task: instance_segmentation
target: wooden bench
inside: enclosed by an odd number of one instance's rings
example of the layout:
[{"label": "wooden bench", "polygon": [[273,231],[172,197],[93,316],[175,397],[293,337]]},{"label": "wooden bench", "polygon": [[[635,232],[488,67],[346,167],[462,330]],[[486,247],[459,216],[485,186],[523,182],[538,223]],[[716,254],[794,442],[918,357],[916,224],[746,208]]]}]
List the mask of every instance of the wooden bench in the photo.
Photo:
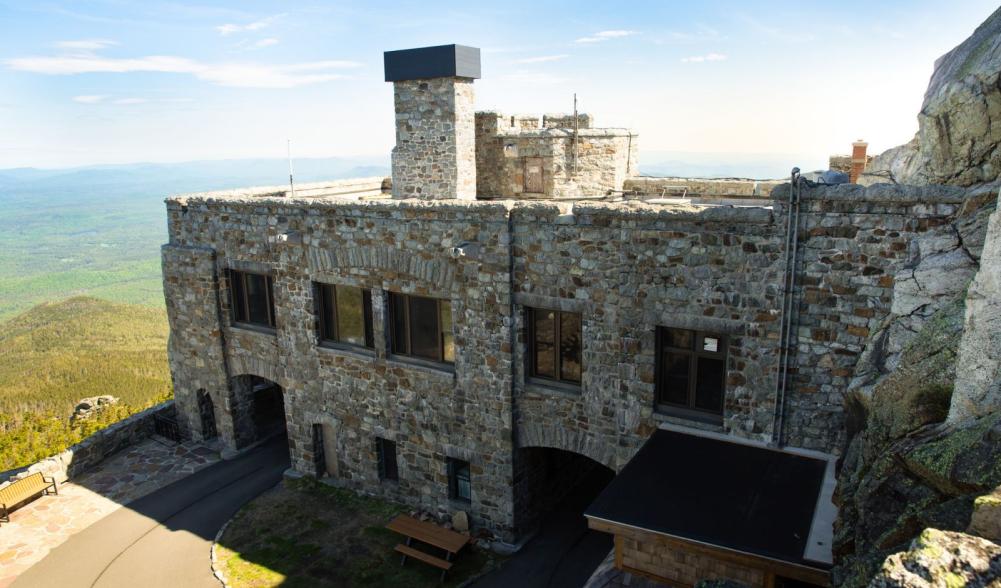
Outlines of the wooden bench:
[{"label": "wooden bench", "polygon": [[[440,578],[443,582],[447,572],[453,565],[452,558],[470,541],[470,537],[406,515],[399,515],[385,527],[406,537],[406,543],[397,545],[394,550],[402,554],[401,566],[406,564],[407,558],[413,558],[443,570]],[[444,559],[414,548],[411,544],[413,539],[444,551],[446,555]]]},{"label": "wooden bench", "polygon": [[10,512],[19,504],[38,495],[46,495],[51,491],[58,495],[57,485],[54,478],[45,477],[41,472],[37,472],[8,485],[0,489],[0,521],[10,522]]}]

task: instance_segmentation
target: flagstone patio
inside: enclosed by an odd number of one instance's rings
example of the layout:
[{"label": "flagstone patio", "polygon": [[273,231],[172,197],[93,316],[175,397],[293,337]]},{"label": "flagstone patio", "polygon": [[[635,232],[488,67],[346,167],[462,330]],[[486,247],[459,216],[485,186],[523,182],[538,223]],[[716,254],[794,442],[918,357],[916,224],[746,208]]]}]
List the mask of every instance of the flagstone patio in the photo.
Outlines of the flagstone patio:
[{"label": "flagstone patio", "polygon": [[112,456],[90,471],[59,486],[59,494],[42,497],[12,512],[10,523],[0,523],[0,588],[8,588],[15,578],[72,535],[126,504],[195,472],[220,460],[219,447],[213,443],[187,443],[176,445],[152,437],[140,444]]}]

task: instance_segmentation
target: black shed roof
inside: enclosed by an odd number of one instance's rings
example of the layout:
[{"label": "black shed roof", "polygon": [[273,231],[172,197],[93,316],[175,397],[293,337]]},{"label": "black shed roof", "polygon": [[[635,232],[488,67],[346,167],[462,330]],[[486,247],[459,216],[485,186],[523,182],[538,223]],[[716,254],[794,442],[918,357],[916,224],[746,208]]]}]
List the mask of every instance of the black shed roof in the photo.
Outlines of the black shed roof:
[{"label": "black shed roof", "polygon": [[658,429],[585,512],[585,516],[764,557],[819,568],[827,567],[803,559],[827,465],[827,461],[763,447]]}]

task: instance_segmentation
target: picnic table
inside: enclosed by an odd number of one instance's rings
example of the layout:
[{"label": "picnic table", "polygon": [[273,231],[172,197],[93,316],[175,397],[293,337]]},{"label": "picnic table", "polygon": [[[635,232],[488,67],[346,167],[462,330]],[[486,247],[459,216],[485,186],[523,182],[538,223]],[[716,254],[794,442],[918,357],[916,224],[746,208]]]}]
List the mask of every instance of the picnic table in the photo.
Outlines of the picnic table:
[{"label": "picnic table", "polygon": [[[402,554],[401,565],[405,565],[408,557],[417,559],[442,570],[441,580],[443,581],[447,572],[453,565],[452,559],[470,540],[470,536],[450,530],[445,529],[435,524],[422,521],[407,515],[400,514],[387,524],[385,527],[406,537],[406,544],[398,544],[394,550]],[[414,548],[412,544],[413,539],[446,552],[444,559]]]}]

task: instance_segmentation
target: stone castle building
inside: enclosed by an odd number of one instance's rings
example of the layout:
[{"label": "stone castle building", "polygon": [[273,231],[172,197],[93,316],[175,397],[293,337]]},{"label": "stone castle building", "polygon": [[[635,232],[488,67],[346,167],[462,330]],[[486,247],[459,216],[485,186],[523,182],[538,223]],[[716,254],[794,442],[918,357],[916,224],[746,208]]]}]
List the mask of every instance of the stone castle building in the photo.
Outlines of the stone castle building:
[{"label": "stone castle building", "polygon": [[[234,453],[254,443],[273,426],[286,427],[293,470],[434,512],[468,511],[475,524],[509,542],[523,538],[587,465],[621,472],[655,433],[668,430],[746,447],[809,456],[829,464],[843,442],[842,398],[868,335],[890,313],[894,275],[910,261],[909,243],[915,236],[949,221],[962,196],[892,186],[763,189],[755,184],[716,189],[711,181],[676,198],[675,181],[638,177],[637,134],[625,129],[595,129],[589,115],[510,116],[474,110],[474,80],[480,76],[478,51],[458,45],[386,53],[386,80],[394,85],[396,133],[391,182],[378,178],[297,186],[185,195],[167,198],[169,241],[162,250],[165,293],[171,329],[170,362],[182,428],[194,438],[216,435]],[[786,576],[802,572],[813,582],[829,563],[829,553],[794,562],[761,555]],[[658,561],[631,535],[631,570]],[[732,574],[764,586],[766,576],[744,571]]]}]

